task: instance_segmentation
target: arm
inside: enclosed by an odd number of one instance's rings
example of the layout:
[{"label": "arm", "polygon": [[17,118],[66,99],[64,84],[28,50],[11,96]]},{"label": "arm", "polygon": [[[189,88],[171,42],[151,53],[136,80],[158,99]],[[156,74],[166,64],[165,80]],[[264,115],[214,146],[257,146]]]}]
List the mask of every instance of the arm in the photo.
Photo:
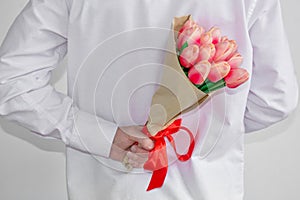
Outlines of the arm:
[{"label": "arm", "polygon": [[65,0],[31,0],[18,16],[9,30],[5,39],[0,48],[0,115],[5,118],[16,122],[29,129],[33,132],[42,136],[50,138],[60,139],[67,145],[81,151],[107,157],[109,156],[112,143],[117,129],[117,125],[79,109],[73,102],[70,97],[56,91],[49,83],[51,76],[51,72],[63,58],[67,52],[68,10]]},{"label": "arm", "polygon": [[273,0],[270,7],[259,14],[251,27],[249,32],[253,48],[253,67],[250,91],[248,96],[248,100],[244,120],[246,132],[251,132],[265,128],[285,118],[294,110],[297,105],[298,99],[298,87],[290,52],[287,39],[284,30],[279,0]]}]

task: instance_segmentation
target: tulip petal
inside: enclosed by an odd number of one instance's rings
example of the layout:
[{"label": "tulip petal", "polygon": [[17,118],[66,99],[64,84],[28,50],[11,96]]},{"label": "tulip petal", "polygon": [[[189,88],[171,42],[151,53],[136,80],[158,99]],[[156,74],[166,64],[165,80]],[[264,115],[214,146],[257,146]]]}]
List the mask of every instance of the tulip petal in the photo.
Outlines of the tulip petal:
[{"label": "tulip petal", "polygon": [[199,61],[209,60],[211,56],[211,50],[212,52],[210,45],[202,45],[200,46],[199,55]]},{"label": "tulip petal", "polygon": [[240,55],[242,54],[236,53],[227,61],[228,63],[231,67],[232,68],[236,68],[240,67],[243,61],[243,57]]},{"label": "tulip petal", "polygon": [[227,36],[222,36],[220,42],[228,41],[229,40]]},{"label": "tulip petal", "polygon": [[235,40],[231,40],[229,41],[230,43],[230,48],[228,50],[227,55],[228,53],[227,58],[224,59],[227,61],[231,58],[236,54],[238,48],[237,44]]},{"label": "tulip petal", "polygon": [[196,25],[193,26],[183,30],[181,34],[178,36],[177,43],[177,48],[180,49],[181,49],[182,46],[187,40],[188,44],[188,45],[197,44],[199,44],[202,33],[203,32],[202,27],[200,27]]},{"label": "tulip petal", "polygon": [[212,27],[209,31],[212,35],[212,43],[215,44],[219,43],[221,38],[221,31],[220,29],[216,27]]},{"label": "tulip petal", "polygon": [[190,19],[186,21],[179,31],[178,34],[180,34],[186,29],[191,27],[195,25],[197,23],[193,20]]},{"label": "tulip petal", "polygon": [[199,47],[196,45],[193,45],[189,46],[184,49],[183,50],[179,57],[179,59],[180,63],[183,67],[188,68],[192,67],[198,60],[199,54]]},{"label": "tulip petal", "polygon": [[198,63],[191,68],[188,73],[188,76],[191,82],[195,84],[200,85],[204,82],[208,75],[211,67],[211,64],[207,61],[203,61]]},{"label": "tulip petal", "polygon": [[247,81],[249,78],[249,74],[246,69],[240,68],[232,68],[229,73],[224,79],[226,83],[226,86],[230,88],[235,88]]},{"label": "tulip petal", "polygon": [[189,39],[188,37],[188,41],[189,45],[194,44],[200,45],[198,44],[200,44],[200,40],[201,36],[204,31],[200,28],[203,28],[198,26],[196,27],[195,27],[193,32],[191,33]]},{"label": "tulip petal", "polygon": [[209,32],[205,32],[207,33],[203,33],[200,39],[200,44],[203,45],[209,44],[212,43],[212,34]]},{"label": "tulip petal", "polygon": [[217,44],[216,45],[216,53],[214,58],[214,62],[227,61],[236,53],[237,49],[237,45],[235,41],[233,40],[226,40],[228,41],[223,41]]},{"label": "tulip petal", "polygon": [[216,49],[214,44],[210,44],[208,45],[211,51],[210,52],[210,56],[209,61],[211,62],[215,55],[216,51]]},{"label": "tulip petal", "polygon": [[230,70],[230,66],[227,62],[223,61],[224,62],[214,63],[212,64],[211,69],[209,73],[208,78],[211,82],[216,82],[220,80],[226,76],[228,74]]},{"label": "tulip petal", "polygon": [[215,48],[216,46],[216,51],[214,59],[215,62],[224,61],[224,57],[225,58],[229,55],[225,55],[226,51],[228,51],[228,49],[230,46],[230,42],[228,41],[225,41],[221,42],[217,44],[216,44]]}]

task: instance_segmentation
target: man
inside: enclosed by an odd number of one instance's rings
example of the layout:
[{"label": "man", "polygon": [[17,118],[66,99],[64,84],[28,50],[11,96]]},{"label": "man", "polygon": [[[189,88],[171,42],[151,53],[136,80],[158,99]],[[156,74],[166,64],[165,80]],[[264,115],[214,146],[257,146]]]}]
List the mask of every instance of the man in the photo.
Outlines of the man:
[{"label": "man", "polygon": [[[0,49],[0,115],[21,124],[37,134],[62,140],[67,145],[67,165],[68,191],[70,199],[90,199],[194,199],[217,200],[222,199],[239,200],[243,199],[243,133],[264,128],[286,117],[295,107],[297,103],[298,90],[290,55],[283,28],[279,0],[249,0],[239,1],[199,0],[181,1],[177,0],[155,1],[143,1],[43,0],[31,0],[19,15],[10,29]],[[147,158],[147,152],[153,148],[153,142],[141,134],[141,125],[145,124],[152,96],[158,83],[162,60],[171,22],[174,16],[181,16],[192,13],[194,19],[207,29],[217,25],[228,38],[235,39],[244,58],[243,66],[251,73],[251,81],[236,89],[225,89],[215,95],[203,106],[183,115],[183,124],[191,129],[196,137],[196,146],[192,157],[188,162],[182,163],[175,161],[172,151],[168,149],[169,156],[172,161],[163,187],[149,192],[144,191],[152,174],[143,171],[141,167]],[[58,93],[49,83],[51,71],[65,55],[68,49],[68,95]],[[182,152],[185,152],[186,142],[179,135],[177,139]],[[129,173],[121,163],[127,157],[126,163],[135,168]]]}]

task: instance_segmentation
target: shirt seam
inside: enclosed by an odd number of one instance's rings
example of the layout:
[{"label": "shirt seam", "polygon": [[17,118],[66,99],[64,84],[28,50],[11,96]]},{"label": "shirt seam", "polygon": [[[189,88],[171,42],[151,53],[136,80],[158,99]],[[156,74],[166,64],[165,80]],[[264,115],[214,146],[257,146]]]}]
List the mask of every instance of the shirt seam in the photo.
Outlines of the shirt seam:
[{"label": "shirt seam", "polygon": [[256,7],[258,0],[254,0],[249,9],[247,13],[247,18],[246,16],[247,22],[248,26],[249,25],[250,19],[252,16]]}]

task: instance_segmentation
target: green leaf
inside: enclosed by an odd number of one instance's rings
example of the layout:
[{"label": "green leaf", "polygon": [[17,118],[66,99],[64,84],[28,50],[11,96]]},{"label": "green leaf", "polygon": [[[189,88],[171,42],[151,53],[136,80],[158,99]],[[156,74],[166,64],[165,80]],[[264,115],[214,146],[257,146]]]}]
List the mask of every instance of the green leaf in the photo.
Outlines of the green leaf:
[{"label": "green leaf", "polygon": [[[223,78],[219,81],[215,83],[210,81],[207,79],[206,79],[203,84],[200,85],[194,84],[198,89],[207,94],[214,91],[222,88],[226,86],[226,83]],[[182,66],[181,67],[183,71],[186,75],[188,78],[188,73],[189,69]]]},{"label": "green leaf", "polygon": [[215,83],[212,82],[207,79],[206,79],[204,83],[198,87],[199,89],[205,93],[209,93],[216,90],[220,89],[226,86],[226,84],[224,80],[225,79],[222,79],[219,81]]},{"label": "green leaf", "polygon": [[179,51],[179,56],[185,48],[188,47],[188,42],[186,41],[182,46]]}]

